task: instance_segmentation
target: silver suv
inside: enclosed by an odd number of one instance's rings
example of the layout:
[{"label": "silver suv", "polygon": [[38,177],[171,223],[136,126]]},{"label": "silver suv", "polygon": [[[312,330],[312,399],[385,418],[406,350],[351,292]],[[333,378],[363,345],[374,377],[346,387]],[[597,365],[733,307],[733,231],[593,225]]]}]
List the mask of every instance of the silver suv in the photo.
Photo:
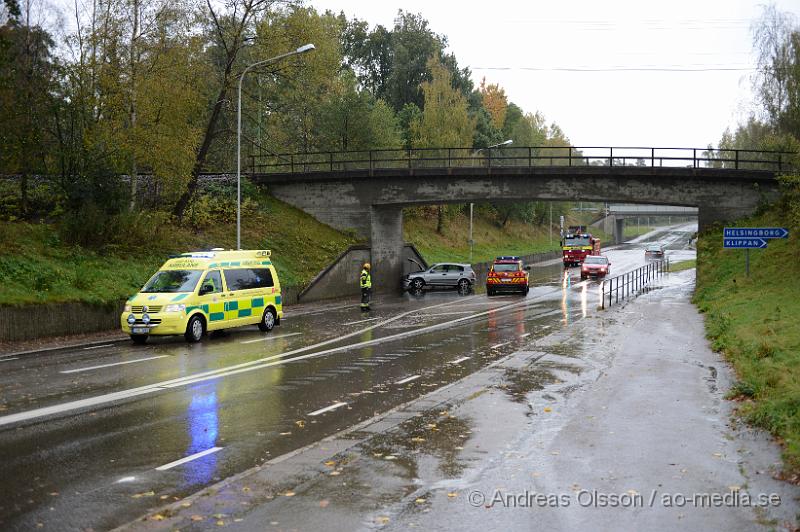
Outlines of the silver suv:
[{"label": "silver suv", "polygon": [[403,281],[403,286],[405,290],[419,291],[429,288],[456,288],[461,292],[466,292],[472,289],[476,280],[476,275],[470,264],[458,263],[440,263],[434,264],[426,270],[418,263],[412,260],[420,269],[420,271],[410,273],[404,276]]}]

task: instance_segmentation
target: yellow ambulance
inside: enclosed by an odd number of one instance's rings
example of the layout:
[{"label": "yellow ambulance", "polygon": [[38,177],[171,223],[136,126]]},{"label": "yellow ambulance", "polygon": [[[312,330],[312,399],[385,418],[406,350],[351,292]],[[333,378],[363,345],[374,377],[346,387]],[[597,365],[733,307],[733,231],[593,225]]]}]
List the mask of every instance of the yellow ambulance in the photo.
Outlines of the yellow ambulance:
[{"label": "yellow ambulance", "polygon": [[188,342],[199,342],[207,332],[246,325],[258,325],[263,332],[270,331],[283,317],[280,283],[268,250],[251,250],[229,251],[216,249],[209,251],[185,253],[169,259],[138,293],[127,301],[120,321],[123,332],[130,335],[134,342],[144,344],[150,335],[183,335]]}]

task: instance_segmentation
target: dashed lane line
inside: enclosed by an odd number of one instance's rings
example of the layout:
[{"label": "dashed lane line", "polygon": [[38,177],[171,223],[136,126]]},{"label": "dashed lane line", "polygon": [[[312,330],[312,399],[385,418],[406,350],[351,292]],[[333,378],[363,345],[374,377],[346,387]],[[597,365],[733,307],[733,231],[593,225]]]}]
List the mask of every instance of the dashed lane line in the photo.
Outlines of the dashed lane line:
[{"label": "dashed lane line", "polygon": [[172,468],[192,461],[216,452],[222,449],[222,447],[212,447],[212,448],[191,455],[158,467],[155,470],[162,471],[168,470]]},{"label": "dashed lane line", "polygon": [[240,344],[249,344],[269,341],[278,339],[300,335],[303,333],[295,332],[297,333],[289,333],[277,335],[272,335],[257,339],[253,340],[241,341]]},{"label": "dashed lane line", "polygon": [[395,384],[399,385],[408,383],[418,379],[422,376],[420,375],[414,375],[401,380],[396,382]]},{"label": "dashed lane line", "polygon": [[315,411],[308,414],[308,416],[317,416],[326,412],[332,411],[348,404],[344,402],[338,402],[329,406]]},{"label": "dashed lane line", "polygon": [[122,365],[124,365],[146,361],[163,358],[167,357],[169,355],[162,355],[158,356],[148,357],[126,361],[93,366],[68,370],[59,371],[64,374],[69,374],[82,372]]}]

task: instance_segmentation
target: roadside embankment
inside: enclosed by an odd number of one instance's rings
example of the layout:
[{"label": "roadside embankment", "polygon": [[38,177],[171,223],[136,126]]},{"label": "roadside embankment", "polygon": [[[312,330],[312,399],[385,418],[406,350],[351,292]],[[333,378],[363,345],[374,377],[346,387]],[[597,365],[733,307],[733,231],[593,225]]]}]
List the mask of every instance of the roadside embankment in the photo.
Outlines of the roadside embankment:
[{"label": "roadside embankment", "polygon": [[[791,227],[789,240],[771,240],[765,250],[750,250],[750,276],[745,275],[745,250],[723,249],[722,228],[703,234],[699,240],[697,286],[694,302],[706,316],[706,329],[715,349],[724,353],[735,369],[738,379],[728,396],[739,401],[739,411],[746,420],[773,433],[783,447],[783,455],[788,475],[796,480],[800,477],[800,327],[797,320],[800,315],[800,242],[797,227]],[[784,204],[763,215],[740,221],[738,226],[767,227],[786,225],[788,219],[781,213],[786,212]]]}]

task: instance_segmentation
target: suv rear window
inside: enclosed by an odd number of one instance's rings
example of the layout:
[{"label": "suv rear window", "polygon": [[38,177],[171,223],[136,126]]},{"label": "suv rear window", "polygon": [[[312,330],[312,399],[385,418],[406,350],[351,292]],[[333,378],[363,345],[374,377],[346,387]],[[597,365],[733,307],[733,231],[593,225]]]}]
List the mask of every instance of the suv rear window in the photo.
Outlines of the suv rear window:
[{"label": "suv rear window", "polygon": [[268,268],[255,268],[253,269],[232,269],[223,271],[228,289],[232,291],[272,287],[274,284],[271,272]]}]

